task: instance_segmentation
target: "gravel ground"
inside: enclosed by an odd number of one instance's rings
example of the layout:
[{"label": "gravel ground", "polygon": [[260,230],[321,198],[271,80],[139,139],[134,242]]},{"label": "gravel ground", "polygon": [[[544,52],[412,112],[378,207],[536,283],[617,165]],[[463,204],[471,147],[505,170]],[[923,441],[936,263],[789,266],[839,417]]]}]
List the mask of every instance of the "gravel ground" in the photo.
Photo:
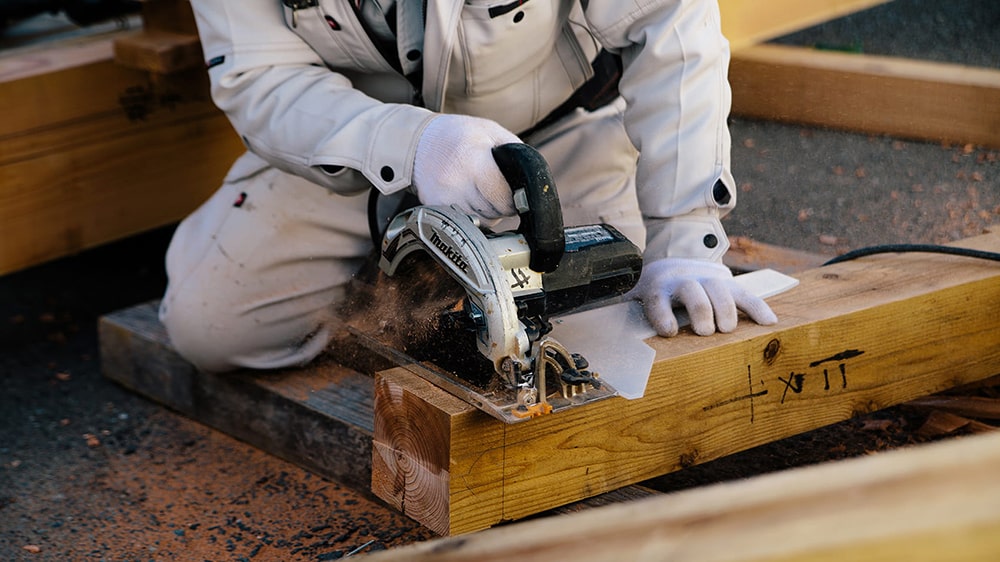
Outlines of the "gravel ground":
[{"label": "gravel ground", "polygon": [[[0,560],[334,560],[363,545],[366,551],[426,539],[431,533],[367,496],[317,477],[131,394],[100,376],[95,323],[100,315],[160,296],[164,285],[162,256],[171,231],[163,229],[0,279],[0,498]],[[729,232],[766,242],[831,255],[850,248],[891,242],[945,242],[973,235],[1000,222],[1000,168],[997,151],[971,146],[945,146],[737,120],[733,124],[734,171],[739,183],[740,204],[724,222]],[[857,45],[868,53],[897,54],[996,67],[1000,6],[990,0],[947,2],[898,0],[892,4],[783,39],[798,44]],[[919,418],[904,410],[891,409],[676,473],[649,483],[665,491],[914,443]]]}]

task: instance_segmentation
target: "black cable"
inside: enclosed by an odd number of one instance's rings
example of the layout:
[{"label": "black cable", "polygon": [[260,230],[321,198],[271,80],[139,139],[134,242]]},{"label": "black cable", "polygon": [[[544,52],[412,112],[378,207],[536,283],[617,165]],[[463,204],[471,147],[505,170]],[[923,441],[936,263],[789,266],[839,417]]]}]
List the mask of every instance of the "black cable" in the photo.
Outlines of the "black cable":
[{"label": "black cable", "polygon": [[823,264],[825,266],[875,254],[890,253],[918,252],[948,254],[996,261],[1000,261],[1000,253],[948,246],[923,244],[891,244],[872,246],[853,250],[830,260]]}]

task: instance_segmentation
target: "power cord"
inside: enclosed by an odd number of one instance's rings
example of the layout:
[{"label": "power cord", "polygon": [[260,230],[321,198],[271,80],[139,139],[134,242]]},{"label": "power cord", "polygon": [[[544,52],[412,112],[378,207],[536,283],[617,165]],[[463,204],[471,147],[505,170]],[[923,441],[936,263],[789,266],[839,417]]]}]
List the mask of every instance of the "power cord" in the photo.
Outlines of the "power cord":
[{"label": "power cord", "polygon": [[983,259],[995,261],[1000,261],[1000,253],[948,246],[924,244],[891,244],[887,245],[878,245],[856,249],[831,259],[823,264],[824,266],[847,261],[876,254],[913,252],[936,253]]}]

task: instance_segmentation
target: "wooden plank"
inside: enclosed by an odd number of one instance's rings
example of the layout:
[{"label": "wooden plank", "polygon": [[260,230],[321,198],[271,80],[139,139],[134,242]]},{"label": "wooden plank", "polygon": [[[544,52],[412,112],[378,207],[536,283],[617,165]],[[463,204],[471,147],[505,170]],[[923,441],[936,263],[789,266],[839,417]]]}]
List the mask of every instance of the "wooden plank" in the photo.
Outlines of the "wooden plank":
[{"label": "wooden plank", "polygon": [[997,560],[1000,554],[1000,433],[948,441],[783,472],[567,515],[514,524],[468,536],[434,540],[377,553],[363,558],[372,562],[467,562],[573,560],[579,562],[614,560],[658,560],[711,562],[769,560],[797,561],[968,560]]},{"label": "wooden plank", "polygon": [[[430,398],[443,392],[400,369],[380,373],[376,384],[389,390],[376,394],[376,427],[374,451],[378,462],[406,464],[380,472],[396,479],[390,487],[373,478],[374,492],[436,530],[455,534],[474,531],[732,453],[986,377],[1000,373],[1000,317],[995,312],[1000,299],[1000,269],[993,262],[933,254],[879,255],[803,272],[800,287],[770,300],[781,322],[772,328],[744,323],[733,333],[704,338],[687,333],[671,339],[653,338],[647,342],[658,352],[644,398],[633,400],[615,399],[509,426],[470,408],[440,407]],[[964,247],[1000,251],[1000,232],[962,241]],[[432,484],[422,488],[423,474],[416,466],[433,474]],[[435,419],[433,432],[420,424],[424,419]]]},{"label": "wooden plank", "polygon": [[820,23],[879,5],[886,3],[890,0],[719,0],[723,32],[729,40],[731,49],[737,51],[746,47]]},{"label": "wooden plank", "polygon": [[763,45],[741,50],[733,55],[729,76],[733,91],[733,114],[738,116],[939,142],[971,144],[1000,149],[1000,70],[868,55],[820,51],[798,47]]},{"label": "wooden plank", "polygon": [[304,369],[270,373],[209,374],[200,372],[176,353],[156,315],[156,303],[148,303],[101,317],[99,327],[102,372],[105,376],[172,409],[292,462],[315,473],[360,489],[367,489],[370,483],[371,468],[372,400],[371,377],[338,365],[320,361]]}]

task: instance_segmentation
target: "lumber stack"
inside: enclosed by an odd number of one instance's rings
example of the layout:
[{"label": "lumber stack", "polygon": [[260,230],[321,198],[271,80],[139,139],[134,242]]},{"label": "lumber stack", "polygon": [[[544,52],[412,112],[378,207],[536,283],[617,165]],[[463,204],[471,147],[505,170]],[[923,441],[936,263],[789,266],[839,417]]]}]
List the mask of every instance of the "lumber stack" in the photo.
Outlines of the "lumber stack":
[{"label": "lumber stack", "polygon": [[208,99],[207,79],[202,69],[158,75],[115,63],[114,45],[119,33],[0,55],[0,106],[5,107],[0,126],[0,222],[4,230],[0,242],[0,275],[172,222],[188,214],[217,187],[232,161],[244,150],[225,118]]},{"label": "lumber stack", "polygon": [[[734,333],[702,338],[692,334],[647,340],[657,353],[645,397],[636,400],[612,399],[514,425],[499,423],[402,368],[378,373],[375,383],[372,489],[377,495],[441,534],[458,534],[478,530],[762,444],[1000,373],[1000,315],[1000,268],[993,262],[933,254],[905,254],[876,256],[802,272],[799,287],[770,301],[781,322],[771,327],[742,324]],[[1000,252],[1000,232],[962,241],[961,246]]]}]

